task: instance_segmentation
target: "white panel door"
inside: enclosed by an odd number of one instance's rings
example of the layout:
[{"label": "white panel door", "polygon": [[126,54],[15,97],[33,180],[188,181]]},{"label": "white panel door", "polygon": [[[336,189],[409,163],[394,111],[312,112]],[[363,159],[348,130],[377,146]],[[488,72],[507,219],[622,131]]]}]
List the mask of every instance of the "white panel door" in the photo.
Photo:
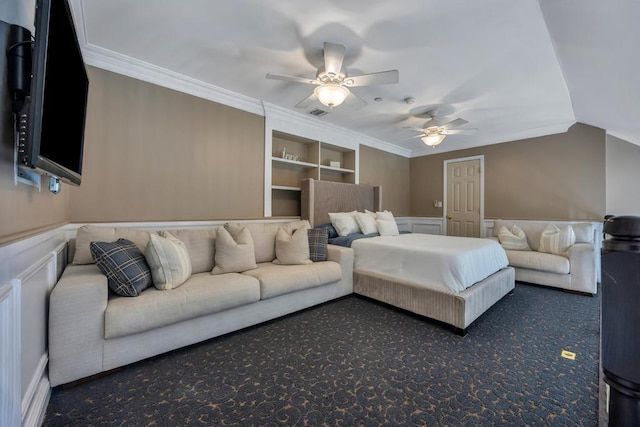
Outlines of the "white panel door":
[{"label": "white panel door", "polygon": [[463,161],[447,163],[447,235],[453,236],[480,237],[480,202],[481,198],[480,173],[480,159],[472,159]]}]

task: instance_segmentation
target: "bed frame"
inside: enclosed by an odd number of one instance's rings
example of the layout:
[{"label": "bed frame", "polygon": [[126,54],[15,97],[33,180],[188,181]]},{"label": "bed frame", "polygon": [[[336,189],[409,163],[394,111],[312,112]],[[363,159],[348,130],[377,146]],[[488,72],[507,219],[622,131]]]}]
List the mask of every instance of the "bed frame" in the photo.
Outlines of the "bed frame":
[{"label": "bed frame", "polygon": [[[503,297],[515,289],[515,273],[513,267],[506,267],[459,293],[448,293],[426,288],[416,283],[377,273],[354,269],[354,293],[368,297],[453,326],[460,335],[466,335],[468,327],[482,314]],[[376,186],[362,185],[304,179],[301,186],[301,207],[302,219],[308,219],[313,226],[329,222],[328,212],[364,211],[366,209],[373,211],[381,211],[381,188]]]}]

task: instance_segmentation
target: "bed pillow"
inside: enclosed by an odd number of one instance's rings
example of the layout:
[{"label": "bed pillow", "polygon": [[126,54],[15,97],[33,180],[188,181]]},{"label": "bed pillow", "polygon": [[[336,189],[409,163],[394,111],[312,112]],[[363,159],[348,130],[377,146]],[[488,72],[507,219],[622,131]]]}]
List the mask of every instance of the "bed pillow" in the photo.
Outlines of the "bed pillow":
[{"label": "bed pillow", "polygon": [[242,272],[257,268],[253,241],[250,231],[245,227],[239,230],[236,235],[232,235],[225,227],[220,227],[217,232],[217,236],[215,240],[215,265],[211,273],[215,275],[234,272]]},{"label": "bed pillow", "polygon": [[375,216],[372,216],[369,214],[361,212],[355,212],[355,218],[360,230],[363,234],[367,234],[378,233],[378,228]]},{"label": "bed pillow", "polygon": [[327,251],[328,237],[328,233],[326,228],[314,228],[307,231],[308,236],[309,248],[309,257],[311,261],[315,262],[319,262],[326,261],[328,257]]},{"label": "bed pillow", "polygon": [[392,212],[387,210],[380,212],[376,212],[376,219],[389,220],[395,220],[395,219]]},{"label": "bed pillow", "polygon": [[118,295],[130,297],[138,296],[143,290],[153,285],[151,272],[143,254],[137,246],[131,241],[121,238],[114,242],[91,242],[89,247],[93,260],[100,270],[107,278],[109,288]]},{"label": "bed pillow", "polygon": [[274,264],[287,265],[299,265],[311,263],[310,256],[308,235],[307,228],[301,228],[294,230],[291,235],[285,228],[281,228],[276,232],[275,245],[276,258],[272,261]]},{"label": "bed pillow", "polygon": [[152,234],[148,245],[145,251],[145,258],[150,268],[154,286],[160,290],[170,290],[178,287],[184,283],[192,274],[192,267],[188,251],[185,243],[178,239],[170,233],[162,230],[159,235]]},{"label": "bed pillow", "polygon": [[332,224],[340,236],[347,236],[354,233],[359,233],[360,229],[356,221],[355,216],[356,210],[351,212],[335,213],[328,213],[329,217]]},{"label": "bed pillow", "polygon": [[323,223],[325,224],[321,224],[314,227],[316,229],[322,229],[326,230],[328,237],[328,239],[332,239],[338,237],[339,237],[339,235],[332,224],[330,223]]},{"label": "bed pillow", "polygon": [[540,238],[539,252],[549,253],[559,255],[566,255],[570,247],[575,243],[576,239],[575,234],[571,225],[564,226],[560,228],[553,224],[549,224],[543,231]]},{"label": "bed pillow", "polygon": [[377,219],[376,221],[378,228],[380,236],[396,236],[400,234],[395,220],[383,219]]},{"label": "bed pillow", "polygon": [[505,225],[501,227],[498,234],[499,241],[502,247],[506,250],[531,250],[528,244],[526,235],[523,230],[518,227],[517,225],[513,225],[510,231]]}]

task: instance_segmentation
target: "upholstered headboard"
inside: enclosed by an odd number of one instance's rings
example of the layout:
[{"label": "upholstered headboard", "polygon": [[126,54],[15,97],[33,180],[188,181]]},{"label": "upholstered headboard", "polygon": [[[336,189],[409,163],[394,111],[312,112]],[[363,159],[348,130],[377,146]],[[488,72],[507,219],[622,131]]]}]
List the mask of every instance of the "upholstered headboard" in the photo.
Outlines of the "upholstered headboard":
[{"label": "upholstered headboard", "polygon": [[362,212],[365,209],[376,212],[381,210],[381,186],[375,186],[363,185],[326,181],[322,181],[311,179],[303,179],[301,185],[301,218],[309,220],[312,226],[330,222],[328,212],[349,212],[355,210]]}]

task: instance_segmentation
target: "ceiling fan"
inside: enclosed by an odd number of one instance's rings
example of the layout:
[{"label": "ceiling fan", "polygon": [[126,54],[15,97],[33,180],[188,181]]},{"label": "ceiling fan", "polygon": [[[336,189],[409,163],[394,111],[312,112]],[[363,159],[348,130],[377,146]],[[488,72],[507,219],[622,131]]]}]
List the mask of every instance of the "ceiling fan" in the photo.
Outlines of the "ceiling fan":
[{"label": "ceiling fan", "polygon": [[454,129],[454,128],[470,123],[462,118],[458,118],[448,121],[436,117],[437,111],[428,111],[425,115],[431,118],[420,128],[408,127],[408,129],[419,131],[422,133],[413,138],[421,138],[426,145],[434,147],[442,142],[447,135],[458,134],[474,134],[478,129]]},{"label": "ceiling fan", "polygon": [[348,76],[347,72],[342,67],[346,49],[344,45],[327,42],[324,42],[323,48],[324,60],[324,65],[318,68],[315,79],[292,76],[280,75],[268,73],[266,79],[282,80],[313,85],[317,86],[312,94],[297,104],[296,108],[305,108],[315,101],[316,99],[326,106],[332,108],[341,104],[350,96],[364,105],[368,104],[348,89],[351,87],[373,85],[391,84],[399,82],[399,70],[392,70],[353,76]]}]

